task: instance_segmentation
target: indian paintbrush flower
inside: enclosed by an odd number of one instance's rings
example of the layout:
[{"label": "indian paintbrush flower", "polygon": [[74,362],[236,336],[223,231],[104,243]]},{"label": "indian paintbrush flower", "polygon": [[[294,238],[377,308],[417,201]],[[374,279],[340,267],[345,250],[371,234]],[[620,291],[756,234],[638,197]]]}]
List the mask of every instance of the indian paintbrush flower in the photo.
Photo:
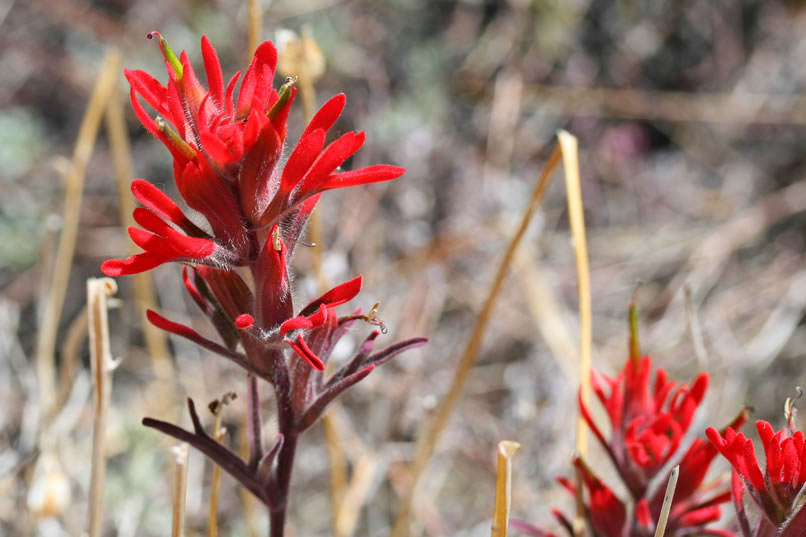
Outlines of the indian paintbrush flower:
[{"label": "indian paintbrush flower", "polygon": [[[580,456],[574,456],[573,463],[588,494],[585,504],[585,519],[591,535],[598,537],[649,537],[653,534],[663,504],[668,473],[660,480],[654,479],[676,459],[680,467],[679,479],[672,503],[665,535],[669,537],[689,535],[709,535],[730,537],[733,533],[705,526],[721,518],[721,504],[730,501],[730,492],[714,491],[712,486],[703,486],[707,471],[719,451],[704,439],[695,439],[681,458],[679,453],[683,437],[690,427],[695,413],[703,399],[708,385],[708,375],[700,373],[692,383],[679,385],[670,380],[663,368],[658,368],[653,386],[651,382],[651,360],[649,356],[641,357],[637,333],[635,304],[630,307],[630,353],[624,368],[613,379],[592,370],[592,388],[608,415],[611,432],[608,440],[579,396],[580,413],[604,449],[629,493],[629,500],[621,500]],[[515,521],[514,526],[527,534],[539,537],[555,537],[552,533],[521,521]],[[553,514],[570,536],[574,535],[572,522],[561,512],[553,509]],[[559,482],[573,495],[577,494],[576,485],[566,478],[558,478]],[[744,409],[730,425],[736,429],[746,421],[747,413]]]},{"label": "indian paintbrush flower", "polygon": [[[765,453],[766,469],[763,473],[758,463],[752,440],[730,428],[722,432],[711,428],[705,432],[712,443],[733,467],[732,492],[740,528],[744,537],[800,537],[806,534],[806,512],[803,508],[804,501],[803,493],[806,482],[806,452],[803,432],[795,430],[795,411],[788,403],[787,426],[776,432],[768,422],[757,420],[756,425]],[[744,502],[745,495],[750,496],[762,514],[752,526]]]},{"label": "indian paintbrush flower", "polygon": [[[283,531],[292,464],[298,436],[318,419],[330,401],[397,354],[425,343],[425,338],[415,338],[372,352],[379,331],[372,331],[349,362],[326,379],[323,372],[333,347],[354,323],[382,324],[372,312],[338,316],[336,308],[357,297],[362,285],[361,276],[331,289],[295,314],[288,265],[306,222],[323,191],[395,179],[405,170],[385,164],[345,172],[339,169],[365,142],[365,133],[348,132],[326,145],[327,135],[347,104],[344,95],[333,96],[313,117],[290,154],[285,156],[288,115],[297,91],[292,77],[284,80],[278,90],[272,87],[278,54],[270,41],[258,47],[234,98],[239,72],[225,85],[218,57],[206,36],[200,41],[209,90],[201,85],[185,51],[177,56],[157,31],[148,36],[158,38],[169,77],[166,86],[141,70],[126,70],[133,109],[144,127],[167,147],[173,159],[173,172],[177,190],[187,206],[205,219],[203,224],[194,222],[169,196],[147,181],[135,179],[131,190],[142,206],[133,213],[139,227],[130,227],[129,236],[144,251],[123,260],[108,260],[101,268],[109,276],[136,274],[169,262],[182,262],[184,287],[218,332],[220,343],[149,310],[148,321],[226,358],[246,370],[251,453],[247,462],[211,438],[204,430],[191,399],[188,405],[194,428],[193,432],[147,417],[143,423],[191,444],[226,469],[270,508],[271,536],[280,537]],[[279,435],[272,449],[263,448],[258,378],[271,383],[277,400]],[[145,111],[141,98],[158,114],[154,119]]]}]

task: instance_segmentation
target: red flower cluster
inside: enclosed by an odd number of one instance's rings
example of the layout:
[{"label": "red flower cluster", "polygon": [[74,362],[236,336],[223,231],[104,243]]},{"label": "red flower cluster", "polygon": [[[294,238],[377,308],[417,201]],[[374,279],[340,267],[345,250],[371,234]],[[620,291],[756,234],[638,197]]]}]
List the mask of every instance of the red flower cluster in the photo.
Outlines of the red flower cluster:
[{"label": "red flower cluster", "polygon": [[[131,101],[139,120],[171,151],[177,189],[189,207],[204,216],[209,228],[205,230],[188,218],[176,203],[149,182],[135,179],[131,191],[144,207],[134,210],[135,221],[143,228],[129,228],[131,239],[145,251],[124,260],[110,260],[101,265],[104,273],[111,276],[139,273],[173,260],[196,265],[186,283],[202,279],[220,301],[224,295],[226,318],[199,299],[198,284],[189,284],[188,289],[204,309],[217,316],[212,320],[221,333],[234,325],[244,329],[247,316],[256,320],[256,330],[272,331],[287,324],[292,315],[286,263],[321,192],[325,190],[394,179],[402,174],[404,169],[383,164],[341,173],[336,170],[363,145],[364,133],[346,133],[325,147],[326,133],[335,123],[347,103],[343,94],[330,99],[311,120],[283,168],[279,168],[286,138],[288,113],[297,91],[290,79],[278,90],[271,88],[278,55],[271,41],[260,44],[244,77],[236,101],[234,94],[239,72],[225,86],[219,61],[210,41],[204,36],[200,42],[210,91],[201,85],[185,52],[177,57],[159,32],[148,35],[159,38],[169,77],[167,87],[142,70],[125,70],[131,89]],[[299,325],[294,338],[287,338],[287,329],[280,332],[284,341],[315,368],[323,369],[323,361],[307,346]],[[352,299],[361,287],[360,279],[328,293],[331,306]],[[255,295],[237,273],[230,269],[246,266],[255,276]],[[159,114],[156,120],[151,118],[140,103],[140,96]],[[255,334],[241,337],[248,354]]]},{"label": "red flower cluster", "polygon": [[[801,537],[806,534],[806,510],[802,509],[804,487],[806,480],[806,443],[802,432],[794,430],[792,413],[787,427],[776,433],[771,425],[764,421],[757,421],[756,426],[766,454],[766,472],[762,473],[757,461],[753,441],[729,428],[722,433],[710,428],[705,432],[718,451],[733,465],[733,495],[741,530],[745,537],[765,537],[769,536],[792,537]],[[743,502],[745,491],[764,514],[752,529]]]},{"label": "red flower cluster", "polygon": [[[187,291],[216,329],[222,342],[213,341],[150,310],[147,317],[154,325],[188,339],[238,364],[248,372],[248,397],[251,451],[248,463],[214,441],[203,430],[191,400],[189,407],[194,426],[194,433],[148,417],[143,423],[194,445],[226,469],[269,507],[273,535],[281,535],[297,436],[314,422],[331,400],[370,373],[373,368],[405,350],[425,344],[424,337],[404,341],[372,354],[378,331],[372,332],[353,359],[326,381],[321,373],[336,342],[358,319],[377,325],[373,313],[338,316],[335,308],[355,298],[361,289],[361,276],[335,287],[294,315],[288,262],[322,191],[394,179],[405,170],[384,164],[351,171],[339,171],[340,166],[364,144],[365,134],[348,132],[326,145],[327,134],[345,108],[345,95],[333,96],[312,118],[290,155],[284,156],[289,112],[297,91],[293,79],[286,79],[277,91],[272,86],[278,54],[270,41],[259,45],[234,98],[239,72],[225,85],[218,57],[206,36],[200,41],[209,90],[202,87],[185,52],[177,57],[159,33],[148,35],[159,39],[169,78],[166,86],[144,71],[124,71],[131,87],[132,106],[141,123],[168,148],[173,158],[173,171],[177,189],[188,207],[203,217],[204,223],[190,219],[174,201],[150,183],[135,179],[131,190],[142,206],[133,215],[140,228],[130,227],[129,236],[144,251],[125,260],[109,260],[101,268],[110,277],[142,272],[174,260],[184,264],[183,280]],[[262,442],[258,377],[272,384],[277,401],[279,434],[275,447],[266,452]],[[154,120],[144,109],[141,98],[159,114]]]},{"label": "red flower cluster", "polygon": [[[634,305],[630,310],[631,326],[631,352],[624,368],[614,379],[592,371],[592,389],[608,414],[612,433],[608,441],[579,395],[580,413],[611,460],[630,494],[633,517],[628,517],[627,503],[623,501],[577,456],[573,461],[588,493],[585,515],[591,534],[600,537],[647,537],[653,535],[663,503],[668,476],[660,481],[653,478],[678,454],[682,439],[690,426],[695,412],[703,399],[708,385],[708,376],[702,372],[691,384],[676,385],[660,367],[656,372],[654,386],[651,386],[651,357],[641,357],[637,338]],[[715,492],[702,485],[711,463],[719,452],[715,447],[703,439],[696,439],[678,461],[680,472],[665,536],[702,535],[732,536],[730,532],[705,527],[721,517],[721,504],[730,500],[730,492]],[[539,537],[553,537],[552,533],[517,520],[513,525],[525,533]],[[570,519],[555,509],[552,513],[572,537],[574,533]],[[562,477],[559,482],[575,495],[576,486]],[[744,410],[731,425],[739,428],[747,418]]]}]

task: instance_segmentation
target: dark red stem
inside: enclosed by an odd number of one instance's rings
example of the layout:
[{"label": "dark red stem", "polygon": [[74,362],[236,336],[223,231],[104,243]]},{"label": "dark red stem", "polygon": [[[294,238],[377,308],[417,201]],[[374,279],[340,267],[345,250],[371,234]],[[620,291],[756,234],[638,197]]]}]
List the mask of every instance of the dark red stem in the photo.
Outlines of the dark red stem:
[{"label": "dark red stem", "polygon": [[281,500],[270,510],[270,537],[283,537],[291,478],[297,444],[298,435],[296,419],[292,403],[292,392],[288,369],[284,361],[275,360],[274,385],[277,404],[279,434],[283,435],[284,440],[276,461],[276,474],[272,484]]}]

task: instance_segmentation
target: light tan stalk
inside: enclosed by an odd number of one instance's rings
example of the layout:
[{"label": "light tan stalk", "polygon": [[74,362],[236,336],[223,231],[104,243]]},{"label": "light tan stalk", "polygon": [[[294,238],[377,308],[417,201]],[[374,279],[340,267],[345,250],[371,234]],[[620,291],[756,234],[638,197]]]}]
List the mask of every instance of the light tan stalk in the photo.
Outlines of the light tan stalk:
[{"label": "light tan stalk", "polygon": [[106,463],[105,444],[105,437],[107,414],[112,386],[112,372],[116,365],[111,355],[109,337],[107,298],[117,293],[117,286],[114,280],[110,278],[87,279],[88,318],[91,366],[95,389],[95,401],[89,497],[88,537],[100,537],[102,532],[103,510],[103,490]]},{"label": "light tan stalk", "polygon": [[38,337],[36,353],[36,365],[42,416],[46,417],[51,413],[55,390],[54,358],[57,334],[76,245],[83,193],[85,174],[98,132],[102,115],[119,75],[120,53],[116,48],[109,48],[106,53],[103,65],[94,85],[90,99],[79,129],[71,166],[66,178],[64,209],[64,223],[58,246],[54,264],[53,278],[50,285]]},{"label": "light tan stalk", "polygon": [[498,445],[497,454],[497,479],[496,488],[495,511],[492,526],[491,537],[507,537],[509,518],[511,503],[511,481],[512,459],[520,447],[520,443],[509,441],[501,441]]},{"label": "light tan stalk", "polygon": [[189,452],[189,448],[188,444],[184,442],[173,447],[172,451],[175,455],[175,464],[173,494],[172,537],[184,537],[185,509],[187,486],[187,479]]},{"label": "light tan stalk", "polygon": [[[218,537],[217,516],[218,499],[220,487],[220,468],[217,464],[213,464],[208,519],[209,537]],[[223,439],[226,433],[226,429],[220,427],[221,421],[220,414],[216,414],[214,422],[213,435],[214,440],[220,443]]]},{"label": "light tan stalk", "polygon": [[[590,397],[590,379],[592,336],[592,324],[590,279],[583,206],[580,183],[577,138],[565,131],[560,131],[557,136],[562,149],[570,227],[574,245],[577,273],[580,327],[579,370],[580,394],[583,404],[587,405]],[[584,514],[582,477],[581,472],[577,472],[576,513],[573,528],[576,536],[582,535],[584,530]],[[579,456],[585,458],[587,454],[587,426],[580,413],[577,420],[577,431],[576,450]]]},{"label": "light tan stalk", "polygon": [[358,522],[360,513],[372,486],[373,478],[377,473],[380,459],[376,453],[365,452],[358,459],[355,465],[349,485],[345,487],[339,504],[334,526],[334,537],[345,537],[353,535]]},{"label": "light tan stalk", "polygon": [[679,474],[679,465],[674,467],[670,475],[665,494],[654,537],[664,537],[665,532],[675,492]]},{"label": "light tan stalk", "polygon": [[412,485],[402,500],[392,532],[392,537],[402,537],[409,534],[409,523],[414,495],[420,478],[432,456],[437,442],[449,419],[458,404],[466,382],[473,367],[497,299],[519,244],[525,233],[531,220],[539,205],[550,182],[550,177],[560,160],[561,153],[559,144],[553,151],[539,177],[517,230],[509,243],[488,291],[486,300],[465,345],[465,348],[457,364],[454,378],[448,392],[437,409],[435,418],[430,424],[424,425],[419,434],[412,469]]},{"label": "light tan stalk", "polygon": [[[218,499],[220,487],[220,467],[214,463],[213,468],[210,497],[208,516],[208,529],[209,537],[218,537],[217,517]],[[221,443],[227,431],[221,425],[223,408],[231,401],[236,398],[235,392],[227,392],[218,400],[213,402],[208,406],[214,415],[213,434],[214,441]]]},{"label": "light tan stalk", "polygon": [[262,12],[260,0],[247,0],[248,9],[247,50],[246,66],[250,64],[255,51],[260,43],[262,31]]},{"label": "light tan stalk", "polygon": [[88,335],[89,321],[88,307],[85,305],[71,323],[64,338],[61,348],[61,365],[59,373],[59,383],[54,403],[54,409],[62,409],[69,398],[75,380],[75,373],[79,363],[79,356],[83,344]]}]

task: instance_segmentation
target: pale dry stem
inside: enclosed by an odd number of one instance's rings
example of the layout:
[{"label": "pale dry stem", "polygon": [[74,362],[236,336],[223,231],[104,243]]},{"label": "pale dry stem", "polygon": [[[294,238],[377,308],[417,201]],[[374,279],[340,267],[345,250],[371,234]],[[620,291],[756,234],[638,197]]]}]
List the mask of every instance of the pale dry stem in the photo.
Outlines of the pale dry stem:
[{"label": "pale dry stem", "polygon": [[502,441],[498,443],[497,456],[497,478],[496,487],[495,510],[491,531],[491,537],[507,537],[511,502],[511,487],[512,459],[520,447],[520,443],[509,441]]},{"label": "pale dry stem", "polygon": [[455,375],[450,388],[440,405],[434,419],[430,424],[424,425],[419,434],[412,469],[412,486],[402,500],[392,532],[392,537],[402,537],[409,534],[409,523],[413,500],[419,479],[429,463],[437,442],[449,419],[458,404],[466,382],[473,367],[496,301],[517,249],[540,202],[550,182],[550,177],[560,160],[561,153],[559,144],[553,151],[539,177],[517,230],[510,242],[498,268],[481,311],[470,334],[464,350],[456,367]]},{"label": "pale dry stem", "polygon": [[260,42],[262,31],[262,12],[260,0],[247,0],[248,19],[246,61],[247,67],[251,62],[252,58]]},{"label": "pale dry stem", "polygon": [[85,305],[71,323],[64,338],[61,350],[61,363],[59,375],[59,384],[54,404],[54,409],[61,409],[65,404],[69,397],[75,381],[75,375],[79,361],[79,355],[83,344],[88,335],[89,321],[88,307]]},{"label": "pale dry stem", "polygon": [[379,458],[375,453],[367,452],[358,458],[350,482],[341,495],[334,525],[334,537],[346,537],[354,534],[361,510],[369,494],[374,476],[378,470]]},{"label": "pale dry stem", "polygon": [[673,468],[667,486],[661,511],[659,517],[654,537],[664,537],[665,532],[675,492],[679,474],[679,465]]},{"label": "pale dry stem", "polygon": [[106,53],[103,65],[94,85],[90,99],[79,129],[71,166],[66,178],[63,229],[60,237],[55,260],[53,277],[50,285],[40,328],[36,352],[36,366],[42,415],[46,418],[52,411],[55,388],[54,358],[57,334],[72,265],[78,233],[86,169],[94,147],[102,116],[108,100],[114,90],[116,80],[119,75],[120,53],[116,48],[109,48]]},{"label": "pale dry stem", "polygon": [[[579,170],[577,139],[566,131],[559,131],[558,136],[559,144],[562,150],[570,225],[576,259],[580,328],[579,364],[580,397],[583,404],[588,404],[590,393],[590,378],[592,343],[592,322],[590,276]],[[584,528],[584,513],[582,477],[579,470],[576,475],[577,486],[576,491],[576,512],[573,528],[576,536],[582,535]],[[585,457],[587,453],[587,426],[580,413],[577,420],[577,431],[576,450],[580,457]]]},{"label": "pale dry stem", "polygon": [[345,537],[352,532],[343,532],[344,525],[339,523],[347,484],[347,471],[344,454],[333,408],[339,402],[333,402],[327,412],[322,418],[322,422],[329,462],[329,471],[331,498],[332,529],[334,537]]},{"label": "pale dry stem", "polygon": [[174,485],[172,498],[173,500],[172,530],[171,537],[184,537],[185,507],[187,488],[187,479],[189,452],[189,448],[188,444],[184,442],[173,447],[172,451],[175,455]]},{"label": "pale dry stem", "polygon": [[117,292],[117,285],[112,278],[87,279],[87,296],[91,367],[95,388],[95,410],[94,415],[89,500],[88,537],[100,537],[102,531],[103,513],[103,488],[106,465],[105,445],[104,445],[107,415],[112,385],[112,372],[116,365],[111,355],[110,347],[107,308],[107,298]]},{"label": "pale dry stem", "polygon": [[[208,531],[209,537],[218,537],[217,517],[218,499],[220,487],[220,468],[217,464],[213,464],[209,505],[208,520]],[[213,436],[214,440],[220,443],[223,439],[226,433],[226,429],[221,427],[221,411],[220,407],[215,413],[213,429]]]},{"label": "pale dry stem", "polygon": [[797,125],[806,124],[806,97],[768,94],[732,93],[706,93],[655,91],[647,91],[639,89],[592,88],[551,85],[528,85],[523,93],[528,107],[537,107],[545,114],[613,118],[738,125],[752,124]]}]

